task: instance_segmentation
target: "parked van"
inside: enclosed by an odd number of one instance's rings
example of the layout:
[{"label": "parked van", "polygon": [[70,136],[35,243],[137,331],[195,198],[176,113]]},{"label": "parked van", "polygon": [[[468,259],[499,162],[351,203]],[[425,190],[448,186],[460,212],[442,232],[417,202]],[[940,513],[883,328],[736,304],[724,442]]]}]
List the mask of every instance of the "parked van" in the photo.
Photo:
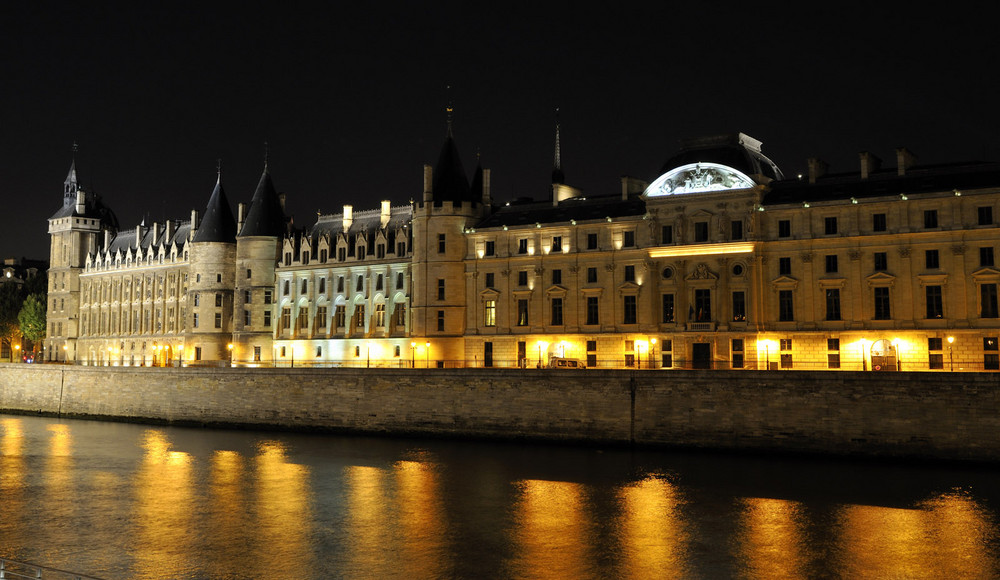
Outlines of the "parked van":
[{"label": "parked van", "polygon": [[556,357],[552,357],[549,362],[549,368],[570,369],[585,369],[586,367],[582,361],[575,359]]}]

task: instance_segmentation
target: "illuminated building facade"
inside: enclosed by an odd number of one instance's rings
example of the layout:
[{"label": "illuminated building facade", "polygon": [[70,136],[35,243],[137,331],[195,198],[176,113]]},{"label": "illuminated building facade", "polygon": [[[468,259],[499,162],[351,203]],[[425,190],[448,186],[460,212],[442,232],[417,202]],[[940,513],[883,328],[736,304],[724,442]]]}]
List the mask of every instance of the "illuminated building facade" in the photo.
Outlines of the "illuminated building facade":
[{"label": "illuminated building facade", "polygon": [[450,128],[437,165],[424,167],[423,196],[409,204],[356,211],[350,204],[302,229],[291,228],[266,170],[249,205],[240,204],[234,220],[219,181],[203,218],[119,231],[111,213],[68,178],[63,209],[51,218],[50,294],[68,305],[49,314],[48,358],[102,364],[180,364],[535,367],[570,358],[592,368],[652,368],[908,370],[996,370],[1000,369],[996,214],[1000,197],[1000,165],[981,163],[920,166],[906,149],[898,149],[895,169],[883,169],[874,154],[861,153],[859,171],[828,175],[821,160],[809,160],[809,175],[788,179],[762,152],[760,142],[744,134],[687,140],[650,183],[624,176],[615,195],[588,196],[564,183],[557,143],[550,199],[497,205],[490,196],[490,171],[477,167],[471,180],[465,175]]}]

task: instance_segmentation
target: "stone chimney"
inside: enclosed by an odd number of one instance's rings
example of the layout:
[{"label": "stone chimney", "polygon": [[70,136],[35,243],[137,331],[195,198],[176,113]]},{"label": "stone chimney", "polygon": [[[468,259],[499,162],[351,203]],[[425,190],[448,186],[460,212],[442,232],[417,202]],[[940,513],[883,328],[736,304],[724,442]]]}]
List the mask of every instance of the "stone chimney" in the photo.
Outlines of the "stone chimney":
[{"label": "stone chimney", "polygon": [[828,168],[828,164],[820,159],[815,157],[812,157],[807,160],[809,177],[809,183],[814,184],[818,178],[826,174]]},{"label": "stone chimney", "polygon": [[881,159],[869,152],[864,151],[859,154],[861,171],[861,179],[868,179],[871,174],[879,170],[881,166]]},{"label": "stone chimney", "polygon": [[152,228],[152,232],[153,232],[151,244],[154,245],[156,244],[159,237],[160,230],[158,222],[154,222]]},{"label": "stone chimney", "polygon": [[198,214],[197,210],[192,210],[191,213],[189,236],[189,240],[193,240],[198,227]]},{"label": "stone chimney", "polygon": [[343,230],[345,233],[349,231],[350,228],[353,223],[353,205],[344,205],[343,207],[342,224]]},{"label": "stone chimney", "polygon": [[135,246],[137,249],[141,247],[141,242],[143,235],[143,225],[137,225],[136,227],[135,242]]},{"label": "stone chimney", "polygon": [[241,231],[245,220],[246,212],[246,205],[244,202],[240,202],[237,207],[238,211],[237,224],[237,232]]},{"label": "stone chimney", "polygon": [[624,175],[621,178],[621,187],[622,199],[628,199],[629,196],[640,194],[650,185],[646,182],[630,176]]},{"label": "stone chimney", "polygon": [[917,157],[914,154],[904,147],[896,148],[897,168],[897,173],[900,177],[906,174],[906,170],[915,165]]},{"label": "stone chimney", "polygon": [[106,252],[110,246],[111,237],[111,233],[110,229],[104,229],[103,233],[104,235],[103,248]]},{"label": "stone chimney", "polygon": [[380,222],[380,226],[384,228],[390,220],[391,216],[391,206],[389,200],[383,200],[381,203]]},{"label": "stone chimney", "polygon": [[424,165],[423,178],[423,202],[429,202],[433,201],[433,167],[430,165]]},{"label": "stone chimney", "polygon": [[165,228],[164,241],[168,242],[172,239],[174,234],[176,230],[176,226],[175,221],[171,219],[165,221]]}]

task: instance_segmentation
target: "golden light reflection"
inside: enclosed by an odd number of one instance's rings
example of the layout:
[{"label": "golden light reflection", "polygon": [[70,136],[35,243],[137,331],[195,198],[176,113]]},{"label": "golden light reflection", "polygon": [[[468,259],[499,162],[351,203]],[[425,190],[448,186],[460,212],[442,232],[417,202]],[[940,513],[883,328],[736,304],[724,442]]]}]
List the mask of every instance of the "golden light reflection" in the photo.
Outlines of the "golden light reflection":
[{"label": "golden light reflection", "polygon": [[401,531],[403,569],[407,575],[416,578],[438,578],[451,577],[451,564],[446,543],[447,528],[438,477],[434,464],[414,461],[400,461],[392,466],[397,485],[396,503]]},{"label": "golden light reflection", "polygon": [[920,504],[918,509],[903,509],[872,506],[846,506],[837,513],[840,531],[837,547],[837,568],[843,571],[842,577],[943,578],[992,578],[998,575],[997,565],[988,551],[989,540],[997,534],[980,507],[969,498],[960,494],[946,494]]},{"label": "golden light reflection", "polygon": [[740,516],[740,530],[738,540],[740,563],[750,578],[806,578],[811,556],[805,537],[806,524],[801,504],[791,501],[767,498],[745,498]]},{"label": "golden light reflection", "polygon": [[621,488],[617,493],[622,509],[618,526],[622,555],[621,577],[639,579],[654,578],[685,577],[688,572],[688,564],[686,560],[688,537],[680,512],[681,499],[677,488],[666,480],[651,477]]},{"label": "golden light reflection", "polygon": [[211,458],[208,487],[209,499],[208,505],[210,511],[207,526],[206,539],[214,556],[208,566],[212,578],[239,577],[248,562],[256,557],[250,549],[253,544],[252,540],[255,536],[255,526],[249,516],[247,507],[246,472],[245,460],[238,452],[219,450],[214,452]]},{"label": "golden light reflection", "polygon": [[256,460],[257,476],[257,521],[258,555],[257,562],[274,578],[303,578],[311,576],[312,566],[312,554],[309,543],[312,532],[311,500],[308,480],[309,472],[308,467],[287,462],[285,446],[281,442],[270,441],[259,444]]},{"label": "golden light reflection", "polygon": [[584,486],[569,482],[534,480],[525,480],[518,483],[520,495],[514,507],[515,526],[512,537],[515,551],[511,564],[510,576],[554,579],[590,577],[593,573],[591,557],[586,547],[591,543],[589,536],[591,524],[584,516]]},{"label": "golden light reflection", "polygon": [[[48,455],[46,461],[43,481],[44,487],[44,500],[47,512],[67,521],[71,518],[76,508],[76,487],[73,482],[72,436],[69,426],[64,424],[50,424],[45,427],[50,433]],[[78,531],[63,527],[57,527],[46,541],[49,545],[67,545]]]},{"label": "golden light reflection", "polygon": [[145,452],[136,477],[135,487],[136,497],[137,542],[135,570],[137,578],[181,577],[191,564],[184,556],[193,552],[199,542],[193,494],[192,460],[188,454],[170,450],[171,445],[165,434],[158,430],[147,430],[144,435],[142,446]]},{"label": "golden light reflection", "polygon": [[12,542],[31,536],[24,533],[27,525],[24,521],[26,468],[23,450],[25,441],[21,419],[5,418],[0,420],[0,514],[0,530],[8,543],[4,546],[4,550],[12,550],[22,547]]},{"label": "golden light reflection", "polygon": [[395,551],[386,551],[384,546],[391,545],[394,541],[391,515],[388,508],[386,472],[378,468],[366,466],[350,466],[345,468],[344,481],[347,498],[347,516],[346,521],[349,544],[346,553],[349,560],[344,572],[345,577],[383,577],[395,573],[400,562],[400,555]]}]

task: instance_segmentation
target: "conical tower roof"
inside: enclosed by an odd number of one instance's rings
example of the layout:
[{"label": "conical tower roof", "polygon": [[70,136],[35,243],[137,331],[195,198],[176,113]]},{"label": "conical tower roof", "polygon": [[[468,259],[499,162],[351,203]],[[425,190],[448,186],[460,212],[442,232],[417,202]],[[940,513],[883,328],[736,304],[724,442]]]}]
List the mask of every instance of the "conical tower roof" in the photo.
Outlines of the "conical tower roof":
[{"label": "conical tower roof", "polygon": [[218,179],[205,211],[203,218],[198,226],[193,242],[235,242],[236,233],[236,222],[221,183],[221,171]]},{"label": "conical tower roof", "polygon": [[280,237],[286,233],[286,218],[278,195],[273,185],[267,164],[265,167],[248,209],[239,237],[260,236]]},{"label": "conical tower roof", "polygon": [[452,133],[450,122],[448,132],[433,174],[433,201],[474,201],[471,196],[469,182],[464,171]]}]

